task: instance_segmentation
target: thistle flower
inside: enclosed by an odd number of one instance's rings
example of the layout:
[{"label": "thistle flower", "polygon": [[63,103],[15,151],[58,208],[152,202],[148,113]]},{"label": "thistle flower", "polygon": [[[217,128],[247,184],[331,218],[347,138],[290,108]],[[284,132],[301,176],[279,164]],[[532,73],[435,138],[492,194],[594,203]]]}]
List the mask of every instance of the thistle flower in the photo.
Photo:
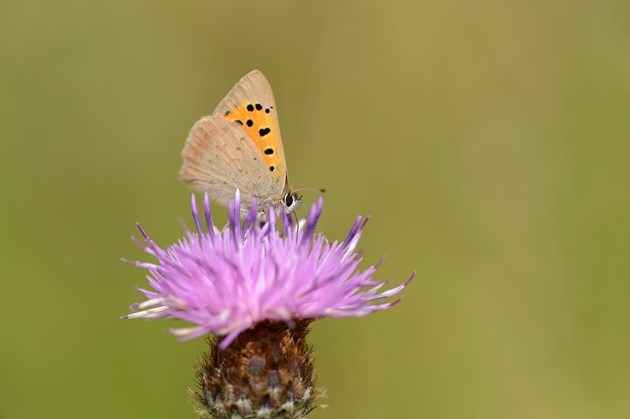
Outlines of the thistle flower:
[{"label": "thistle flower", "polygon": [[168,330],[181,339],[190,339],[210,333],[218,337],[210,341],[210,350],[196,371],[200,391],[197,395],[204,417],[304,417],[313,407],[313,403],[319,394],[314,385],[311,350],[305,342],[308,324],[316,318],[361,316],[392,307],[401,299],[386,303],[381,300],[397,295],[412,280],[385,291],[381,289],[386,282],[372,279],[377,266],[371,266],[362,271],[357,269],[361,259],[355,249],[368,219],[359,215],[344,242],[330,242],[315,229],[323,207],[322,197],[310,210],[306,218],[294,225],[289,214],[281,212],[282,228],[277,227],[275,211],[270,208],[266,214],[266,221],[259,221],[259,211],[254,200],[242,224],[240,198],[237,190],[235,201],[228,206],[229,222],[220,232],[213,224],[208,194],[204,198],[205,229],[192,194],[192,212],[196,231],[186,231],[186,236],[166,249],[162,249],[138,226],[145,243],[137,242],[145,251],[157,259],[157,263],[129,262],[147,270],[150,289],[139,289],[147,300],[132,306],[133,313],[123,318],[173,318],[187,321],[195,326]]}]

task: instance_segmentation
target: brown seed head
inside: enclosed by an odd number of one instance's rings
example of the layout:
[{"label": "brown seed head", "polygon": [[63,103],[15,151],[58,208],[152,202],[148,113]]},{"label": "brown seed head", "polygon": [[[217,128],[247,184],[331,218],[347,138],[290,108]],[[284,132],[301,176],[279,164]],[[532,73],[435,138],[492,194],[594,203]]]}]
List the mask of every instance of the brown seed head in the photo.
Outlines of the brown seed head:
[{"label": "brown seed head", "polygon": [[218,348],[220,338],[208,338],[210,349],[205,355],[195,370],[198,389],[193,396],[198,405],[199,418],[234,418],[303,418],[316,407],[313,403],[322,396],[322,392],[315,388],[315,376],[313,372],[313,356],[312,347],[306,343],[307,327],[311,320],[303,320],[297,322],[293,330],[280,322],[263,322],[244,332],[222,352]]}]

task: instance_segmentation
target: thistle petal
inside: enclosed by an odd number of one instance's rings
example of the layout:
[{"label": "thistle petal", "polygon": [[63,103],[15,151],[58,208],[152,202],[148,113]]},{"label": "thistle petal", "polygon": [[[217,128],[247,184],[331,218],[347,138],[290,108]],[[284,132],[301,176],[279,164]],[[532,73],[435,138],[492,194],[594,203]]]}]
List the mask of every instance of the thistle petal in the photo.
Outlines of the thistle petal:
[{"label": "thistle petal", "polygon": [[275,212],[270,208],[265,221],[259,222],[257,205],[254,199],[242,225],[240,194],[237,190],[234,201],[228,206],[228,224],[220,231],[213,225],[209,197],[206,193],[203,201],[204,229],[195,196],[191,196],[191,206],[196,232],[189,232],[176,243],[165,249],[158,246],[138,224],[144,243],[137,242],[145,252],[157,259],[156,263],[128,262],[148,271],[150,289],[140,290],[147,300],[131,307],[133,312],[123,318],[174,318],[193,323],[191,327],[168,330],[181,339],[189,339],[209,333],[222,337],[220,346],[223,350],[244,331],[265,321],[281,321],[291,327],[298,321],[315,318],[361,316],[392,307],[398,300],[388,303],[381,300],[396,296],[408,285],[413,276],[404,283],[388,290],[381,290],[386,282],[373,280],[376,266],[359,271],[360,254],[354,251],[368,218],[359,215],[344,242],[331,243],[316,229],[323,207],[322,198],[308,211],[306,218],[293,225],[290,215],[281,210],[282,227],[277,226]]}]

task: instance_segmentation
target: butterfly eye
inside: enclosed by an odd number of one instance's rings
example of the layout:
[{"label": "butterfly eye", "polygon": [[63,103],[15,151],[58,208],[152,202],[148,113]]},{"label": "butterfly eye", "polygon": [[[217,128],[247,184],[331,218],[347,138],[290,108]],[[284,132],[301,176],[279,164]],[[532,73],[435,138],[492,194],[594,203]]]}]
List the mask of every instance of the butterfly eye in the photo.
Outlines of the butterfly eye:
[{"label": "butterfly eye", "polygon": [[289,208],[291,207],[294,201],[293,195],[290,193],[285,196],[285,206]]},{"label": "butterfly eye", "polygon": [[283,202],[285,211],[288,213],[294,212],[299,206],[301,202],[302,197],[298,195],[294,192],[291,192],[286,194],[283,198]]}]

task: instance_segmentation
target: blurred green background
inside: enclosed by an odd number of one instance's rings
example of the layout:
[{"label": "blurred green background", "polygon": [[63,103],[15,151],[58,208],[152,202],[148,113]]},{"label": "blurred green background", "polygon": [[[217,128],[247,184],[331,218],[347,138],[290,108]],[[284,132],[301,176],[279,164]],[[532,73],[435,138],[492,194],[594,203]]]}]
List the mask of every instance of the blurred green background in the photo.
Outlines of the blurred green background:
[{"label": "blurred green background", "polygon": [[329,408],[315,412],[317,418],[630,418],[630,215],[630,2],[623,0],[501,2],[497,0],[428,2],[300,1],[35,1],[0,1],[0,226],[2,343],[0,347],[0,418],[194,418],[185,389],[192,383],[191,368],[204,346],[202,340],[180,343],[163,331],[169,323],[118,320],[139,297],[134,288],[145,283],[143,270],[118,262],[120,257],[148,260],[129,240],[139,220],[159,244],[170,244],[182,234],[178,218],[189,220],[189,190],[177,180],[181,149],[192,122],[210,112],[240,77],[256,67],[264,72],[274,87],[293,186],[328,188],[321,230],[331,239],[344,238],[358,212],[373,216],[361,242],[367,263],[388,256],[378,276],[400,283],[415,269],[419,273],[396,309],[360,319],[326,320],[316,323],[311,336]]}]

